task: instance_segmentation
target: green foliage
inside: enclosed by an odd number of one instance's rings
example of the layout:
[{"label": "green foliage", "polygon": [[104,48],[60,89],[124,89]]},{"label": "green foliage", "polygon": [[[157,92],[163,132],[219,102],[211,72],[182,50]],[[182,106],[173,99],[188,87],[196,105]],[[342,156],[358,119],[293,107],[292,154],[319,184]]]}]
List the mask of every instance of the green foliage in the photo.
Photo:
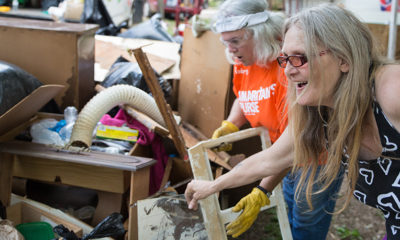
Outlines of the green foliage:
[{"label": "green foliage", "polygon": [[209,0],[208,2],[208,6],[211,8],[218,8],[218,6],[224,1],[222,0]]},{"label": "green foliage", "polygon": [[338,235],[340,239],[347,240],[361,240],[363,239],[360,234],[358,230],[356,229],[351,230],[343,226],[344,227],[337,227],[336,230]]}]

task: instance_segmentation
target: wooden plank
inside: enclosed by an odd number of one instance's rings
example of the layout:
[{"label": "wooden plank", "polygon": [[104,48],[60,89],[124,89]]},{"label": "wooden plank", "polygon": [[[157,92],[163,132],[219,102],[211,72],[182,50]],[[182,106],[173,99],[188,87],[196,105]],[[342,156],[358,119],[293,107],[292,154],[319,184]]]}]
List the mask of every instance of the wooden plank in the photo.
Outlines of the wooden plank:
[{"label": "wooden plank", "polygon": [[140,122],[144,125],[151,131],[152,131],[158,134],[163,137],[168,137],[169,133],[168,129],[165,128],[161,125],[146,115],[137,110],[130,106],[126,105],[125,104],[124,108],[130,116],[134,118]]},{"label": "wooden plank", "polygon": [[[208,155],[210,160],[224,167],[229,170],[231,170],[236,164],[244,159],[245,159],[245,154],[239,154],[233,155],[233,156],[224,151],[207,150]],[[182,121],[182,123],[180,126],[182,132],[187,131],[190,135],[196,139],[196,141],[193,141],[185,139],[187,147],[188,148],[192,147],[201,141],[208,140],[208,138],[201,132],[196,128],[190,124],[186,122]],[[229,164],[226,167],[225,164],[219,161],[222,161]]]},{"label": "wooden plank", "polygon": [[1,182],[0,191],[0,199],[1,203],[5,206],[9,206],[10,204],[11,193],[12,185],[12,172],[13,162],[12,155],[10,154],[4,153],[0,153],[0,184]]},{"label": "wooden plank", "polygon": [[[180,128],[180,129],[185,140],[186,146],[189,148],[194,146],[200,142],[201,140],[195,138],[184,126],[185,125],[181,125]],[[219,165],[225,168],[226,169],[231,170],[232,168],[228,163],[221,158],[218,154],[213,151],[209,149],[207,151],[208,156],[210,161],[214,162]]]},{"label": "wooden plank", "polygon": [[[218,213],[220,212],[219,204],[217,194],[213,194],[208,197],[199,201],[204,221],[204,224],[208,234],[209,239],[227,240],[227,238],[224,225],[222,221],[220,221],[220,217]],[[194,147],[189,149],[189,155],[193,173],[195,179],[200,180],[213,180],[210,164],[201,143]]]},{"label": "wooden plank", "polygon": [[36,89],[31,93],[5,112],[5,113],[0,116],[0,135],[4,134],[16,127],[26,122],[35,115],[40,108],[41,108],[55,96],[61,92],[65,87],[62,85],[51,84],[47,85],[43,85]]},{"label": "wooden plank", "polygon": [[157,191],[161,191],[166,185],[168,181],[170,176],[173,163],[173,159],[172,158],[168,158],[167,163],[167,164],[164,171],[164,175],[161,182],[160,187],[161,188]]},{"label": "wooden plank", "polygon": [[[109,41],[104,41],[96,36],[95,41],[95,61],[99,64],[102,69],[110,70],[113,63],[121,56],[133,63],[136,63],[135,59],[132,59],[127,51],[127,44],[121,44],[121,38],[117,37],[111,38],[107,38],[108,40],[112,40],[115,42]],[[165,58],[149,53],[147,53],[149,60],[151,64],[157,72],[157,73],[161,74],[173,66],[177,62],[174,60]],[[144,42],[140,40],[135,41],[144,43]],[[150,42],[146,42],[147,45]]]},{"label": "wooden plank", "polygon": [[184,34],[184,41],[182,46],[181,75],[179,82],[179,87],[178,110],[183,120],[195,126],[209,138],[212,136],[213,131],[219,127],[222,121],[226,119],[230,109],[229,102],[229,98],[231,90],[231,85],[232,65],[226,60],[225,53],[225,47],[219,40],[219,36],[211,31],[206,31],[199,38],[194,37],[191,28],[186,28]]},{"label": "wooden plank", "polygon": [[156,160],[149,158],[111,154],[101,152],[95,152],[71,151],[44,145],[42,144],[19,141],[11,141],[13,142],[0,143],[0,152],[10,153],[19,155],[45,159],[56,160],[64,162],[76,163],[85,165],[103,167],[131,171],[136,171],[144,167],[150,166],[156,163]]},{"label": "wooden plank", "polygon": [[141,48],[137,48],[129,51],[134,54],[137,61],[139,65],[148,86],[153,95],[161,113],[166,123],[171,135],[176,148],[180,156],[184,160],[188,160],[187,150],[186,149],[184,140],[176,122],[173,116],[172,110],[165,100],[163,92],[155,74],[146,56],[143,52]]}]

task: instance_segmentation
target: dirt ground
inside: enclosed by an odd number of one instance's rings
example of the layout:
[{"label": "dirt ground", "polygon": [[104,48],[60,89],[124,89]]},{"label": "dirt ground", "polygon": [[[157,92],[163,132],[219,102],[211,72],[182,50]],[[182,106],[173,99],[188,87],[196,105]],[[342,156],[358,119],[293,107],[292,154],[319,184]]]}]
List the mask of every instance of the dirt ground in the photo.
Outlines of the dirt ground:
[{"label": "dirt ground", "polygon": [[[365,205],[361,203],[354,198],[352,198],[349,206],[345,210],[345,211],[337,215],[334,215],[332,221],[328,235],[326,239],[329,240],[381,240],[384,236],[386,231],[385,230],[384,218],[380,211],[374,208]],[[249,230],[236,239],[245,240],[276,240],[281,239],[278,222],[273,210],[269,210],[259,214],[257,220]],[[336,205],[337,208],[342,206],[344,199],[339,199]],[[341,193],[344,193],[343,183]],[[235,238],[227,238],[232,240]]]}]

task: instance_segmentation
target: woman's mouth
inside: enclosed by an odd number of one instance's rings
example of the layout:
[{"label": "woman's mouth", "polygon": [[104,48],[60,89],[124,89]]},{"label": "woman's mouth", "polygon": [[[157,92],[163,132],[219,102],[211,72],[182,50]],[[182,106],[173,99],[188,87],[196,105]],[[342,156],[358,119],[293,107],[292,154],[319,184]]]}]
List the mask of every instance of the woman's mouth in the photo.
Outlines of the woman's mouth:
[{"label": "woman's mouth", "polygon": [[308,83],[306,82],[298,82],[297,84],[296,82],[296,87],[297,89],[301,89],[305,87]]}]

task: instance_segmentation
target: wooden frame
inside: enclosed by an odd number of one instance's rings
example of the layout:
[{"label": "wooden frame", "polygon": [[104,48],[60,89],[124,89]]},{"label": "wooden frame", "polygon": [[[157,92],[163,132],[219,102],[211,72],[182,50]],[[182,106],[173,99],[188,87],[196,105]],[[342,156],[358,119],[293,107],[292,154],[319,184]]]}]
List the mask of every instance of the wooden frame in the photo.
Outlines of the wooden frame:
[{"label": "wooden frame", "polygon": [[[213,180],[211,169],[207,154],[207,149],[214,148],[226,142],[234,142],[243,139],[259,135],[261,139],[262,148],[265,149],[271,145],[269,138],[268,133],[265,129],[260,127],[261,128],[253,128],[244,130],[215,139],[200,142],[189,150],[189,157],[193,173],[195,179],[204,180]],[[216,193],[204,199],[199,201],[200,203],[205,226],[210,240],[216,239],[221,240],[227,239],[225,227],[224,225],[234,220],[241,213],[233,213],[230,208],[221,211]],[[274,190],[270,198],[270,205],[263,207],[262,210],[277,206],[277,213],[281,232],[283,240],[291,240],[292,238],[291,232],[286,210],[286,206],[284,201],[281,184],[279,184]]]}]

